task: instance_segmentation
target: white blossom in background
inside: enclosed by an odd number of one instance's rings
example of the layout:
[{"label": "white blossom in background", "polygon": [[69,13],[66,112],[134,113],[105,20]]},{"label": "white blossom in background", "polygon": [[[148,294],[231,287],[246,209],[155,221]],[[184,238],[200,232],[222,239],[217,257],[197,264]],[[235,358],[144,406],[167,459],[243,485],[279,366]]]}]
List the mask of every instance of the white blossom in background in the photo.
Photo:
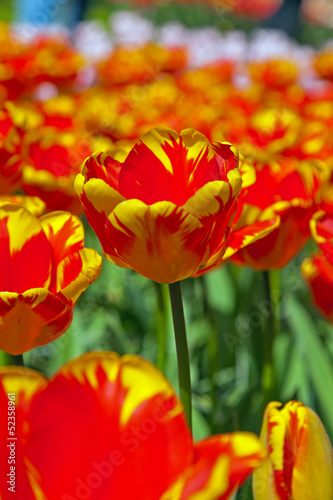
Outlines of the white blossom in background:
[{"label": "white blossom in background", "polygon": [[152,41],[153,41],[155,34],[155,28],[153,23],[134,12],[128,11],[121,11],[113,14],[109,19],[109,23],[114,43],[130,47],[143,46]]},{"label": "white blossom in background", "polygon": [[78,51],[88,60],[96,62],[103,59],[113,51],[113,45],[110,34],[99,21],[90,21],[88,22],[82,22],[74,29],[74,43]]},{"label": "white blossom in background", "polygon": [[156,38],[157,43],[169,48],[182,46],[186,47],[189,35],[189,30],[180,23],[178,22],[171,22],[167,23],[160,28],[157,33],[157,40]]},{"label": "white blossom in background", "polygon": [[188,30],[187,47],[189,58],[189,66],[196,67],[200,67],[205,65],[214,63],[223,58],[223,43],[224,37],[219,31],[213,28],[202,28],[200,29]]},{"label": "white blossom in background", "polygon": [[33,95],[33,99],[37,101],[44,102],[56,97],[59,93],[58,89],[56,85],[50,82],[44,82],[40,84],[39,84],[34,91]]}]

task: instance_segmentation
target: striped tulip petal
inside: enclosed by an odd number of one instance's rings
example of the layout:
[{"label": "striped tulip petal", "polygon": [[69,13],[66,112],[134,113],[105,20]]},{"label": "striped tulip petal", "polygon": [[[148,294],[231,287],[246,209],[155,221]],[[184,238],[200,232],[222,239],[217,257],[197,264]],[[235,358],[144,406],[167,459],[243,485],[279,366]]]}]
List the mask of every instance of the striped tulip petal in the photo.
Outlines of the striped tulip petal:
[{"label": "striped tulip petal", "polygon": [[[27,500],[36,500],[37,497],[34,492],[33,484],[36,474],[29,462],[26,455],[24,432],[22,432],[22,439],[9,440],[8,419],[0,418],[0,468],[2,472],[0,476],[0,495],[2,500],[8,500],[12,497],[23,498]],[[32,398],[47,386],[47,379],[41,374],[27,368],[14,367],[6,368],[1,367],[0,370],[0,410],[3,415],[9,411],[9,400],[15,403],[15,421],[16,425],[15,434],[17,438],[16,428],[23,431],[23,424],[26,420]],[[8,459],[11,449],[15,455],[15,465],[8,463]],[[15,467],[15,480],[12,484],[6,482],[11,480],[10,473],[12,469],[9,467]],[[15,442],[15,446],[11,448],[6,446]],[[14,490],[10,490],[7,488],[13,488]]]},{"label": "striped tulip petal", "polygon": [[301,267],[301,272],[303,277],[306,281],[310,289],[313,302],[328,321],[333,322],[333,267],[324,254],[319,251],[303,261]]},{"label": "striped tulip petal", "polygon": [[[51,258],[52,258],[50,246],[45,234],[36,218],[27,210],[19,205],[10,204],[0,205],[0,260],[1,264],[0,283],[0,290],[10,292],[23,292],[30,288],[48,287],[50,280],[49,274],[51,266]],[[42,259],[33,258],[37,255],[43,255]]]},{"label": "striped tulip petal", "polygon": [[36,346],[43,345],[53,341],[66,331],[71,323],[73,315],[72,307],[69,301],[64,298],[61,294],[57,295],[53,294],[45,289],[37,288],[26,291],[21,294],[16,293],[0,292],[0,341],[1,349],[12,354],[19,354],[27,351]]},{"label": "striped tulip petal", "polygon": [[333,264],[333,217],[331,214],[320,211],[311,219],[310,224],[312,235],[319,247],[324,253],[327,259],[332,266]]},{"label": "striped tulip petal", "polygon": [[315,412],[298,401],[290,401],[281,409],[281,404],[276,402],[269,403],[265,412],[261,433],[261,439],[266,446],[269,454],[268,458],[264,465],[254,472],[253,491],[255,500],[265,500],[269,498],[273,500],[311,500],[315,498],[319,500],[326,500],[333,497],[333,450],[325,430],[318,416]]},{"label": "striped tulip petal", "polygon": [[[66,364],[48,381],[31,370],[8,367],[0,370],[0,411],[7,405],[7,389],[11,386],[17,395],[17,450],[20,462],[20,491],[25,488],[27,500],[70,500],[81,498],[96,500],[115,498],[151,500],[228,500],[236,489],[263,459],[264,451],[257,438],[251,434],[239,433],[212,437],[193,445],[182,406],[169,383],[153,365],[137,356],[127,355],[121,358],[115,353],[98,353],[91,352]],[[3,474],[0,480],[0,496],[7,500],[6,486]],[[7,456],[6,446],[0,442],[0,464]],[[3,434],[8,431],[0,424]]]},{"label": "striped tulip petal", "polygon": [[37,217],[41,216],[44,212],[46,207],[44,202],[39,198],[35,196],[13,195],[9,196],[2,195],[4,196],[0,196],[0,206],[4,204],[17,204],[24,207],[31,213]]},{"label": "striped tulip petal", "polygon": [[184,210],[169,202],[161,202],[148,206],[137,200],[129,200],[118,205],[109,217],[106,227],[107,246],[104,248],[105,256],[119,265],[119,261],[113,259],[113,254],[117,258],[122,259],[125,264],[143,275],[162,283],[170,283],[184,278],[194,273],[202,261],[206,261],[207,251],[208,235],[197,218],[193,216]]},{"label": "striped tulip petal", "polygon": [[236,491],[246,479],[261,463],[265,456],[265,451],[255,436],[249,433],[241,432],[232,433],[205,439],[194,446],[195,452],[195,461],[191,469],[187,469],[186,473],[171,488],[160,500],[227,500],[232,498]]}]

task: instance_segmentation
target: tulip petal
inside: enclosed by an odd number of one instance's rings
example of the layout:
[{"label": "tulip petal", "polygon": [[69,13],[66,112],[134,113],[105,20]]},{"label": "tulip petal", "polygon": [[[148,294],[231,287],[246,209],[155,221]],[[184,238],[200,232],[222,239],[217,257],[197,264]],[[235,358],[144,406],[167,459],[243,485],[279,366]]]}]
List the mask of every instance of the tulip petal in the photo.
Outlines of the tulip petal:
[{"label": "tulip petal", "polygon": [[[6,418],[0,418],[0,468],[1,472],[0,479],[0,496],[3,500],[8,499],[14,496],[28,500],[45,499],[36,494],[36,490],[32,487],[29,475],[32,475],[33,471],[29,466],[26,454],[25,439],[29,426],[27,417],[32,397],[47,386],[48,382],[44,376],[34,371],[27,368],[15,367],[2,367],[0,370],[0,411],[1,415],[6,415],[9,410],[8,403],[9,400],[8,395],[14,396],[15,408],[15,430],[14,434],[15,440],[11,441],[8,429],[8,422]],[[11,486],[6,482],[11,478],[6,474],[9,474],[11,464],[8,463],[9,451],[7,444],[14,443],[15,459],[15,493],[7,489]]]},{"label": "tulip petal", "polygon": [[[191,129],[186,129],[179,135],[172,130],[164,128],[156,128],[146,133],[129,153],[123,165],[119,175],[119,191],[126,199],[138,199],[149,205],[162,201],[169,201],[181,207],[201,186],[208,182],[220,179],[226,180],[226,173],[223,168],[221,170],[214,154],[214,150],[205,136]],[[219,158],[223,164],[223,159]]]},{"label": "tulip petal", "polygon": [[[82,223],[79,218],[67,212],[56,211],[45,215],[39,219],[41,225],[51,245],[53,264],[51,279],[51,283],[49,289],[54,292],[60,291],[63,287],[67,285],[69,281],[64,281],[65,276],[63,268],[66,264],[62,261],[66,259],[68,267],[68,260],[71,260],[76,253],[84,247],[84,231]],[[75,273],[74,267],[70,270]],[[78,275],[74,275],[72,279]]]},{"label": "tulip petal", "polygon": [[84,248],[77,253],[69,256],[62,260],[58,268],[58,277],[59,289],[63,295],[74,304],[83,291],[87,289],[89,285],[99,277],[102,265],[102,257],[93,249],[88,249]]},{"label": "tulip petal", "polygon": [[306,408],[306,422],[304,425],[304,430],[301,436],[299,447],[299,452],[295,461],[292,478],[292,491],[294,492],[295,500],[311,500],[314,498],[321,500],[333,498],[333,451],[325,429],[318,417],[310,408]]},{"label": "tulip petal", "polygon": [[303,261],[301,267],[301,272],[303,277],[307,282],[310,288],[313,302],[318,308],[328,321],[333,322],[333,267],[323,253],[318,252]]},{"label": "tulip petal", "polygon": [[227,247],[223,257],[223,261],[229,258],[237,252],[237,251],[258,240],[265,237],[278,227],[280,223],[279,217],[263,221],[259,221],[251,225],[247,226],[231,231],[227,241]]},{"label": "tulip petal", "polygon": [[23,292],[30,288],[34,288],[48,286],[50,280],[49,276],[51,265],[51,253],[50,246],[39,222],[27,209],[15,204],[6,204],[0,206],[0,259],[2,266],[0,277],[0,290],[11,292]]},{"label": "tulip petal", "polygon": [[40,485],[49,500],[78,498],[86,492],[91,500],[99,500],[103,498],[144,498],[148,500],[157,500],[191,461],[191,437],[180,405],[169,383],[151,364],[135,356],[126,356],[121,359],[114,353],[89,353],[76,360],[69,362],[50,380],[48,387],[34,398],[29,415],[30,431],[29,437],[31,444],[28,456],[31,463],[39,472],[41,479]]},{"label": "tulip petal", "polygon": [[62,295],[55,295],[45,289],[32,289],[21,294],[0,292],[0,344],[3,350],[14,355],[23,353],[29,350],[33,347],[44,345],[58,338],[69,326],[72,320],[73,313],[69,302]]},{"label": "tulip petal", "polygon": [[107,247],[102,247],[106,257],[113,262],[114,258],[121,259],[139,273],[161,283],[170,283],[188,277],[197,271],[200,264],[205,258],[209,236],[198,220],[187,212],[168,202],[162,202],[149,206],[138,200],[129,200],[118,205],[109,217],[106,228]]},{"label": "tulip petal", "polygon": [[191,469],[187,469],[185,477],[179,479],[160,500],[226,500],[230,498],[256,467],[260,465],[265,455],[265,449],[254,434],[243,432],[221,435],[202,440],[195,445],[195,461]]}]

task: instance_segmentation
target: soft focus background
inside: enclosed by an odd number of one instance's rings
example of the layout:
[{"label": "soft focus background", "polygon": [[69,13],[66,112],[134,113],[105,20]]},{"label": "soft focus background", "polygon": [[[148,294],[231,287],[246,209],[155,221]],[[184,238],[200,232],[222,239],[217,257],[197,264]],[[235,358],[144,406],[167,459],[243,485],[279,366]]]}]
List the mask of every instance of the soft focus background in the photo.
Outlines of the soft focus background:
[{"label": "soft focus background", "polygon": [[[78,51],[84,54],[86,61],[103,61],[117,44],[122,43],[132,46],[139,46],[154,39],[171,46],[186,42],[191,64],[201,68],[207,60],[213,63],[218,52],[243,63],[248,58],[264,59],[278,55],[292,59],[303,70],[308,67],[308,58],[317,49],[330,44],[333,24],[333,7],[330,1],[304,1],[297,22],[289,25],[290,14],[276,14],[282,3],[277,1],[235,2],[214,2],[210,5],[193,2],[155,2],[112,3],[106,0],[95,0],[87,3],[83,21],[67,33]],[[194,401],[194,434],[197,439],[216,433],[239,430],[260,431],[262,413],[261,377],[263,368],[263,350],[265,330],[272,317],[272,309],[264,294],[264,280],[261,272],[228,264],[218,270],[197,279],[189,279],[182,283],[189,343]],[[89,350],[114,350],[121,354],[135,352],[156,363],[157,353],[157,331],[165,326],[159,312],[161,304],[168,310],[165,374],[177,389],[176,355],[166,286],[159,286],[132,271],[118,268],[105,260],[101,276],[80,298],[74,312],[74,321],[69,330],[56,342],[33,350],[24,356],[26,365],[50,375],[69,359]],[[313,306],[308,289],[300,273],[300,263],[317,247],[311,240],[300,254],[280,273],[281,299],[279,303],[280,333],[273,349],[281,402],[298,399],[318,412],[332,439],[333,433],[333,328]],[[26,24],[34,3],[2,0],[0,4],[0,19],[15,23],[17,36],[26,36]],[[37,28],[42,28],[49,12],[60,20],[69,3],[64,0],[45,3],[44,14]],[[99,102],[93,94],[89,118],[100,119],[105,110],[107,120],[111,120],[106,109],[112,102]],[[102,252],[96,236],[85,221],[86,245]],[[34,94],[42,103],[57,94],[50,83]],[[219,367],[213,384],[211,376],[211,355],[216,349],[219,357]],[[146,102],[136,87],[125,90],[139,106]],[[87,64],[87,72],[81,72],[82,88],[88,88],[94,79]],[[319,85],[312,73],[303,74],[304,85]],[[247,484],[238,496],[244,500],[250,498],[249,488]],[[242,75],[237,82],[241,89],[247,82]],[[286,29],[288,33],[267,31],[277,27]],[[161,98],[163,103],[170,97],[167,90]],[[116,65],[109,71],[112,76],[119,71]],[[118,84],[115,80],[109,91],[113,92]],[[84,115],[86,107],[76,109]],[[117,127],[126,126],[120,124],[115,113]],[[145,93],[145,79],[140,85]],[[175,126],[171,116],[169,126]]]}]

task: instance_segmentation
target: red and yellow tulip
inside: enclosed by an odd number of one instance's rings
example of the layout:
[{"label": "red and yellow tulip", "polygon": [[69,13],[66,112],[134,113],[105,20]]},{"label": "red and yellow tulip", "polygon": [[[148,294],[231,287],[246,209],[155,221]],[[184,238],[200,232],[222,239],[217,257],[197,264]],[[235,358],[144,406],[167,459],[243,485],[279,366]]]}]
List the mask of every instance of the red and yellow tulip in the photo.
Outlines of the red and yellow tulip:
[{"label": "red and yellow tulip", "polygon": [[27,195],[40,197],[45,203],[48,210],[67,210],[73,213],[80,213],[82,209],[74,189],[74,179],[80,168],[82,161],[92,152],[90,135],[72,131],[59,131],[52,127],[48,128],[42,127],[37,130],[32,130],[25,135],[23,148],[24,162],[22,177],[22,186]]},{"label": "red and yellow tulip", "polygon": [[[138,356],[128,355],[121,358],[115,353],[95,353],[91,352],[66,364],[49,380],[39,373],[25,368],[5,367],[0,369],[0,412],[5,415],[8,404],[8,393],[16,393],[16,495],[27,500],[47,499],[52,500],[82,498],[97,500],[114,498],[126,500],[134,498],[141,500],[193,500],[197,498],[226,500],[230,498],[241,484],[262,461],[266,452],[257,437],[249,433],[240,432],[212,437],[193,444],[182,406],[170,384],[155,367]],[[0,420],[0,495],[3,500],[11,498],[7,483],[8,459],[8,432],[6,419]]]},{"label": "red and yellow tulip", "polygon": [[122,163],[102,153],[96,153],[86,160],[75,182],[75,187],[83,205],[88,221],[100,239],[104,254],[108,260],[122,267],[132,268],[139,273],[160,283],[171,283],[188,277],[220,260],[225,250],[225,244],[236,209],[241,183],[237,153],[229,143],[209,143],[205,136],[191,129],[184,130],[179,134],[169,129],[157,128],[143,135]]},{"label": "red and yellow tulip", "polygon": [[321,250],[313,254],[303,261],[301,267],[301,272],[309,287],[311,292],[313,302],[318,308],[328,321],[333,322],[333,215],[320,211],[311,219],[310,224],[313,237]]},{"label": "red and yellow tulip", "polygon": [[265,237],[247,246],[234,254],[231,259],[237,264],[249,266],[257,270],[280,269],[287,265],[296,255],[310,238],[311,234],[309,225],[311,218],[318,208],[318,204],[322,187],[329,173],[319,164],[308,162],[300,162],[291,158],[280,158],[279,163],[275,163],[256,166],[257,179],[255,184],[249,187],[247,193],[241,198],[236,229],[240,229],[252,223],[273,220],[280,221],[276,228]]},{"label": "red and yellow tulip", "polygon": [[95,250],[84,248],[84,233],[82,224],[78,218],[66,212],[56,212],[45,215],[38,219],[25,208],[16,204],[1,204],[0,209],[0,261],[1,265],[0,282],[0,349],[12,354],[23,353],[34,347],[46,344],[54,340],[67,330],[72,320],[73,307],[78,297],[99,275],[101,267],[101,258]]},{"label": "red and yellow tulip", "polygon": [[0,195],[4,194],[4,195],[12,193],[20,186],[21,178],[21,168],[22,164],[21,149],[21,139],[19,133],[12,120],[7,110],[3,109],[0,112]]},{"label": "red and yellow tulip", "polygon": [[275,402],[269,403],[266,409],[262,426],[261,439],[268,451],[268,458],[261,467],[254,472],[253,481],[253,488],[254,500],[327,500],[333,497],[333,450],[323,424],[315,412],[298,401],[290,401],[281,409],[281,403]]}]

